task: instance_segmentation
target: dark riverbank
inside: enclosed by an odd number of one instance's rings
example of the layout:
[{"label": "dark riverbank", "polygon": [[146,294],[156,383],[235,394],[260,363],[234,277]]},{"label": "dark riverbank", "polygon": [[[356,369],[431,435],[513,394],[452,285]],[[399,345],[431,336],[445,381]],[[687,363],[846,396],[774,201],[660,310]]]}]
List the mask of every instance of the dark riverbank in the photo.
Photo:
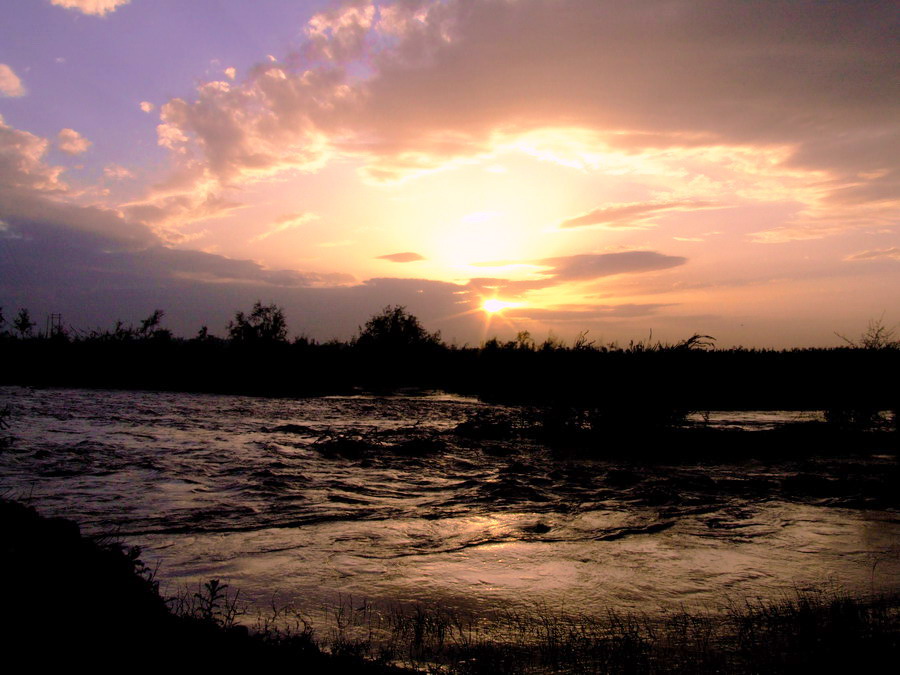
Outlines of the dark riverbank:
[{"label": "dark riverbank", "polygon": [[86,337],[18,338],[0,334],[0,384],[15,385],[134,389],[286,396],[305,396],[366,391],[389,392],[405,388],[435,389],[477,396],[486,401],[609,411],[609,417],[622,418],[636,408],[660,421],[675,421],[689,410],[828,410],[849,423],[864,421],[878,410],[897,410],[900,404],[895,383],[900,373],[900,349],[893,345],[879,348],[794,349],[790,350],[716,349],[696,336],[676,344],[591,345],[535,344],[529,337],[505,343],[492,340],[477,348],[448,346],[431,337],[396,342],[392,340],[317,343],[306,339],[258,341],[225,340],[209,337],[182,340],[166,333],[141,335],[126,331]]},{"label": "dark riverbank", "polygon": [[126,548],[113,538],[83,538],[77,524],[64,518],[44,518],[32,508],[8,499],[0,499],[0,575],[4,588],[4,659],[38,671],[45,667],[83,665],[96,672],[152,667],[244,669],[290,668],[309,673],[398,673],[402,670],[367,662],[354,656],[324,654],[308,635],[270,635],[252,632],[230,621],[222,598],[208,587],[190,603],[190,611],[172,612],[172,602],[162,597],[153,572],[140,561],[138,548]]},{"label": "dark riverbank", "polygon": [[93,672],[153,666],[242,669],[288,668],[306,673],[409,673],[387,662],[451,673],[616,672],[676,673],[835,672],[877,672],[896,660],[900,647],[900,597],[850,597],[839,593],[801,593],[778,602],[734,604],[726,613],[676,613],[650,618],[607,610],[605,617],[546,614],[528,617],[499,609],[490,617],[478,619],[436,607],[417,607],[376,614],[368,605],[344,607],[327,633],[308,625],[291,634],[267,628],[264,620],[254,632],[234,622],[233,598],[212,583],[174,605],[161,597],[152,572],[140,562],[137,550],[82,537],[75,522],[40,517],[31,507],[0,499],[2,575],[9,625],[4,635],[6,659],[26,661],[30,666],[90,664]]}]

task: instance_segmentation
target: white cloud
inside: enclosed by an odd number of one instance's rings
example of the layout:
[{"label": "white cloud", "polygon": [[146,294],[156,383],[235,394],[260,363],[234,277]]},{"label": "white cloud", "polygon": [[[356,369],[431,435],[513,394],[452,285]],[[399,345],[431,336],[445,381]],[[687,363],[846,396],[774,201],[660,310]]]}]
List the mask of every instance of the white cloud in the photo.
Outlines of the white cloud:
[{"label": "white cloud", "polygon": [[6,64],[0,63],[0,95],[7,97],[23,97],[27,92],[21,80],[12,69],[11,67]]},{"label": "white cloud", "polygon": [[231,80],[234,80],[236,76],[236,69],[233,67],[228,67],[223,71],[226,76]]},{"label": "white cloud", "polygon": [[155,108],[154,104],[150,102],[146,101],[141,101],[139,105],[141,110],[146,113],[152,112]]},{"label": "white cloud", "polygon": [[93,15],[104,16],[105,14],[114,12],[118,7],[128,4],[131,0],[51,0],[53,5],[75,10],[88,15]]},{"label": "white cloud", "polygon": [[57,146],[60,150],[70,155],[77,155],[86,152],[93,143],[71,128],[64,128],[59,132]]}]

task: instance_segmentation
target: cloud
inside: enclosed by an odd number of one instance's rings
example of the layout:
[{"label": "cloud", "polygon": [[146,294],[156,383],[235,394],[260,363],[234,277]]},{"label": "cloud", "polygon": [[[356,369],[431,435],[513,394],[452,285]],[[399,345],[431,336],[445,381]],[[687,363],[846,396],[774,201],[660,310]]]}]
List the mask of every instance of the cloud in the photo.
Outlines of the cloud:
[{"label": "cloud", "polygon": [[223,70],[224,74],[231,80],[234,80],[236,76],[236,69],[233,67],[229,67]]},{"label": "cloud", "polygon": [[[866,203],[889,198],[896,184],[872,176],[896,163],[898,92],[891,84],[898,67],[892,3],[778,3],[778,12],[765,3],[721,2],[711,11],[706,0],[656,0],[625,4],[611,0],[533,0],[529,2],[444,0],[406,0],[376,5],[350,0],[314,15],[305,29],[305,44],[279,61],[267,60],[251,70],[244,82],[218,81],[201,84],[192,99],[173,99],[162,107],[158,141],[181,158],[201,162],[222,185],[236,185],[291,171],[315,171],[335,156],[351,156],[363,162],[360,176],[372,183],[393,183],[474,161],[489,161],[500,147],[577,169],[639,176],[662,169],[709,182],[709,167],[727,168],[735,177],[717,186],[756,201],[797,201],[812,209],[826,208],[828,199]],[[563,227],[635,227],[666,211],[704,208],[703,200],[690,195],[661,202],[610,205],[564,221]],[[825,236],[833,230],[818,228],[815,236]]]},{"label": "cloud", "polygon": [[147,101],[141,101],[139,106],[142,111],[146,113],[151,113],[155,109],[155,105],[151,102]]},{"label": "cloud", "polygon": [[389,304],[403,304],[430,327],[448,329],[448,339],[456,335],[477,335],[477,317],[453,317],[460,313],[459,285],[420,279],[371,279],[357,284],[350,275],[267,269],[257,263],[198,251],[180,250],[152,243],[139,248],[124,247],[105,236],[44,224],[15,222],[3,227],[5,255],[0,256],[0,305],[28,306],[34,316],[62,311],[66,323],[82,329],[110,325],[116,318],[133,323],[157,306],[167,310],[168,326],[180,334],[191,335],[204,323],[220,335],[236,310],[247,310],[257,299],[285,306],[291,330],[319,339],[349,338],[367,318]]},{"label": "cloud", "polygon": [[544,289],[556,285],[554,281],[550,278],[514,280],[494,277],[477,277],[469,280],[466,285],[466,290],[478,297],[485,296],[495,296],[502,297],[507,300],[516,300],[523,299],[529,292]]},{"label": "cloud", "polygon": [[597,254],[581,254],[541,259],[527,262],[529,266],[535,267],[539,278],[523,279],[509,279],[493,277],[481,277],[469,279],[466,289],[477,295],[501,295],[505,298],[514,299],[524,298],[530,291],[537,291],[569,283],[585,282],[616,275],[645,273],[669,269],[683,265],[687,262],[687,258],[662,254],[654,251],[628,251],[619,253]]},{"label": "cloud", "polygon": [[900,261],[900,247],[891,247],[883,249],[876,249],[858,252],[846,257],[845,260],[850,261],[888,260],[896,260]]},{"label": "cloud", "polygon": [[198,222],[222,216],[244,207],[243,203],[237,201],[223,188],[201,162],[184,162],[161,181],[153,185],[138,199],[118,205],[127,216],[145,224],[170,243],[184,243],[193,235],[185,234],[186,227]]},{"label": "cloud", "polygon": [[51,0],[53,5],[75,10],[88,15],[93,15],[104,16],[108,13],[114,12],[119,7],[123,5],[129,4],[130,0]]},{"label": "cloud", "polygon": [[61,200],[56,196],[29,189],[18,189],[0,186],[0,218],[25,237],[56,237],[62,242],[70,233],[79,233],[87,239],[102,240],[108,248],[128,249],[145,247],[157,243],[159,239],[144,225],[125,218],[117,211],[99,206],[83,206]]},{"label": "cloud", "polygon": [[588,305],[571,308],[567,307],[543,309],[539,308],[521,307],[508,309],[503,313],[509,318],[515,320],[529,320],[545,322],[573,322],[582,324],[598,320],[622,318],[626,319],[656,315],[661,308],[674,306],[670,304],[652,303],[637,304],[633,303],[624,303],[619,305]]},{"label": "cloud", "polygon": [[18,130],[6,124],[0,115],[0,185],[9,190],[19,190],[49,193],[66,191],[67,187],[60,177],[65,168],[57,166],[49,166],[43,160],[50,143],[45,139],[25,131]]},{"label": "cloud", "polygon": [[59,132],[58,137],[57,146],[61,151],[73,156],[86,152],[93,143],[74,130],[69,128],[64,128]]},{"label": "cloud", "polygon": [[[214,319],[224,327],[228,311],[250,306],[259,297],[283,298],[303,318],[302,308],[312,307],[315,323],[340,329],[343,338],[368,314],[342,313],[327,292],[346,287],[358,289],[345,292],[349,298],[360,296],[362,310],[369,313],[397,300],[367,284],[355,284],[351,274],[268,268],[254,261],[171,247],[137,216],[139,208],[112,209],[99,206],[85,206],[71,201],[77,197],[62,180],[63,168],[49,165],[44,161],[50,141],[5,124],[0,117],[0,235],[5,255],[0,256],[0,304],[27,305],[35,315],[63,311],[67,322],[83,328],[109,323],[117,317],[135,321],[134,312],[161,306],[174,307],[175,327],[196,330],[192,322]],[[446,299],[441,304],[445,307],[455,299],[448,284],[440,287]],[[107,175],[121,176],[121,167],[107,166]],[[427,286],[428,282],[416,282],[416,287]],[[184,208],[197,208],[191,202]],[[211,203],[212,210],[222,207]]]},{"label": "cloud", "polygon": [[415,252],[399,252],[401,253],[388,254],[380,256],[377,256],[377,259],[387,260],[398,263],[405,263],[425,260],[425,257]]},{"label": "cloud", "polygon": [[339,273],[305,273],[295,270],[271,270],[251,260],[243,260],[192,250],[181,250],[157,246],[125,256],[125,263],[133,269],[145,270],[149,276],[163,274],[177,278],[209,283],[247,283],[290,288],[309,287],[325,284],[339,284],[354,281],[351,275]]},{"label": "cloud", "polygon": [[302,76],[289,74],[276,64],[257,67],[245,83],[238,86],[222,81],[207,82],[199,87],[194,102],[178,98],[168,101],[160,110],[161,123],[157,130],[159,144],[185,157],[201,156],[211,175],[225,185],[261,179],[289,170],[313,171],[324,166],[331,152],[326,136],[319,127],[325,116],[339,117],[337,106],[343,84],[343,74],[330,71],[308,71]]},{"label": "cloud", "polygon": [[601,207],[584,214],[562,221],[559,227],[564,229],[591,226],[601,226],[618,229],[640,228],[646,225],[648,220],[660,213],[668,211],[688,211],[709,208],[714,205],[708,202],[692,201],[670,201],[668,202],[652,202],[617,204]]},{"label": "cloud", "polygon": [[546,272],[555,282],[591,280],[608,276],[656,271],[676,267],[686,263],[687,259],[680,256],[671,256],[652,251],[626,251],[628,252],[601,254],[584,254],[543,259],[535,262],[550,269]]},{"label": "cloud", "polygon": [[84,206],[73,202],[69,187],[62,179],[64,167],[48,165],[44,159],[50,145],[49,140],[7,125],[0,116],[0,219],[23,237],[55,236],[63,240],[68,233],[77,233],[84,239],[101,239],[111,248],[131,248],[148,246],[158,242],[157,238],[145,225],[125,217],[119,211],[99,206]]},{"label": "cloud", "polygon": [[16,74],[11,67],[6,64],[0,63],[0,96],[9,97],[23,97],[27,92],[21,80]]},{"label": "cloud", "polygon": [[810,3],[779,3],[780,9],[737,2],[717,3],[714,12],[701,0],[628,4],[599,0],[470,3],[452,0],[444,3],[419,3],[398,34],[399,45],[378,57],[382,69],[370,85],[370,112],[395,111],[389,115],[372,115],[384,137],[399,139],[406,128],[411,143],[437,129],[483,133],[515,119],[526,126],[571,125],[640,132],[629,138],[634,144],[659,143],[685,134],[735,142],[798,143],[814,148],[822,141],[824,128],[871,128],[874,121],[896,134],[891,111],[897,100],[883,91],[896,64],[891,3],[842,4],[826,8]]},{"label": "cloud", "polygon": [[[0,260],[0,298],[43,302],[42,310],[59,312],[61,306],[74,320],[85,306],[94,307],[94,315],[131,307],[138,296],[153,306],[159,306],[155,298],[166,297],[177,303],[190,296],[198,301],[219,294],[219,308],[225,296],[235,293],[245,298],[266,291],[310,289],[353,283],[353,277],[347,274],[268,269],[255,261],[234,259],[203,252],[171,248],[129,209],[116,210],[99,206],[84,206],[73,202],[68,186],[61,179],[62,168],[48,165],[43,161],[50,141],[6,125],[0,117],[0,219],[6,254]],[[213,288],[237,290],[209,291]],[[203,309],[198,303],[192,310]]]},{"label": "cloud", "polygon": [[104,167],[103,172],[104,177],[110,180],[123,180],[130,179],[135,177],[133,172],[122,166],[114,164],[110,164]]},{"label": "cloud", "polygon": [[201,189],[192,193],[166,194],[152,194],[145,200],[123,204],[119,207],[128,217],[146,225],[165,240],[171,243],[179,243],[187,240],[182,230],[188,225],[212,218],[223,216],[243,206],[240,202],[235,201],[223,195]]},{"label": "cloud", "polygon": [[249,240],[250,242],[261,241],[273,235],[292,229],[296,228],[313,221],[319,219],[319,215],[309,212],[304,212],[300,213],[286,214],[273,221],[267,230],[262,233],[255,236]]}]

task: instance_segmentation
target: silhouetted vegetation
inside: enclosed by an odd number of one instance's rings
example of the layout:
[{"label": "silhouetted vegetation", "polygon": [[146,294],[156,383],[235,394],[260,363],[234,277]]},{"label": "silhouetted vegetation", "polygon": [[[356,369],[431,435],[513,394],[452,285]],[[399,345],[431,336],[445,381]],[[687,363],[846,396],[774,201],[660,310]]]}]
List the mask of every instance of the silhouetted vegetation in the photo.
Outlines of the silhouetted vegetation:
[{"label": "silhouetted vegetation", "polygon": [[880,350],[885,349],[900,349],[900,340],[896,339],[894,330],[884,324],[883,316],[879,319],[870,321],[866,329],[860,336],[858,340],[854,340],[838,333],[835,334],[852,347],[857,348]]},{"label": "silhouetted vegetation", "polygon": [[34,323],[25,309],[20,310],[12,328],[0,334],[4,365],[0,377],[4,384],[160,389],[298,396],[369,390],[439,389],[481,396],[484,400],[539,406],[545,411],[542,424],[548,433],[619,427],[666,428],[679,424],[688,412],[716,409],[826,409],[830,423],[845,430],[871,427],[883,410],[896,410],[900,402],[895,383],[900,372],[900,344],[880,320],[872,323],[860,338],[841,348],[774,350],[716,347],[712,337],[697,334],[672,345],[650,340],[616,344],[596,344],[583,333],[570,347],[553,337],[539,344],[526,331],[506,343],[493,338],[478,347],[447,346],[401,306],[388,306],[368,320],[353,340],[321,342],[302,337],[289,340],[287,321],[282,308],[257,302],[248,313],[237,311],[224,339],[213,336],[205,325],[191,340],[174,336],[162,326],[165,312],[156,309],[136,327],[117,322],[111,329],[88,331],[57,329],[50,334],[33,335]]},{"label": "silhouetted vegetation", "polygon": [[81,536],[77,523],[61,518],[43,518],[32,508],[0,498],[0,576],[4,581],[4,658],[8,664],[24,664],[38,672],[50,667],[89,666],[93,673],[122,668],[145,670],[150,666],[202,671],[246,669],[286,668],[313,673],[393,673],[401,671],[388,665],[367,662],[347,654],[327,655],[308,635],[269,631],[252,632],[234,621],[237,614],[234,595],[228,596],[227,586],[211,579],[188,600],[162,597],[154,572],[140,561],[138,548],[126,548],[112,539],[90,539]]},{"label": "silhouetted vegetation", "polygon": [[428,672],[505,674],[560,672],[722,673],[870,672],[895,661],[900,647],[900,596],[849,597],[839,592],[800,592],[775,602],[747,601],[705,611],[678,611],[649,616],[608,609],[591,613],[556,613],[546,608],[527,613],[500,609],[480,616],[439,606],[410,605],[378,608],[351,598],[331,607],[318,625],[302,613],[285,606],[254,618],[243,613],[238,594],[215,578],[174,598],[163,598],[153,572],[140,561],[138,548],[125,548],[113,540],[84,539],[75,523],[61,518],[44,518],[22,504],[0,498],[0,573],[6,581],[4,655],[10,664],[23,659],[33,668],[91,664],[92,671],[155,666],[214,670],[286,668],[307,673],[375,673]]},{"label": "silhouetted vegetation", "polygon": [[21,308],[13,323],[14,328],[21,338],[26,338],[32,336],[32,330],[36,324],[31,320],[29,312],[26,308]]},{"label": "silhouetted vegetation", "polygon": [[246,345],[264,345],[269,346],[275,343],[284,343],[287,339],[287,324],[283,310],[275,305],[263,305],[258,301],[254,305],[250,314],[246,315],[242,312],[237,312],[233,321],[229,323],[228,328],[229,339],[234,343]]},{"label": "silhouetted vegetation", "polygon": [[[447,346],[402,307],[391,305],[369,319],[350,342],[290,339],[283,309],[257,302],[249,313],[237,312],[222,339],[203,326],[193,339],[178,338],[163,326],[165,313],[158,308],[136,326],[118,322],[110,329],[85,332],[57,328],[39,335],[27,310],[20,310],[9,330],[0,309],[1,381],[6,384],[160,389],[286,395],[439,388],[518,405],[515,418],[486,415],[463,422],[451,433],[489,448],[492,440],[539,438],[564,452],[625,453],[633,460],[664,458],[668,464],[706,459],[722,453],[786,456],[814,448],[817,453],[878,450],[897,442],[897,431],[888,431],[883,411],[891,409],[897,422],[900,344],[879,320],[841,348],[784,350],[718,349],[710,336],[694,335],[678,343],[595,344],[584,333],[570,347],[553,338],[539,344],[525,331],[506,343],[493,338],[475,349]],[[175,598],[162,598],[154,573],[140,562],[138,550],[82,538],[76,525],[60,519],[42,519],[31,509],[0,499],[2,579],[16,579],[5,599],[15,626],[5,635],[15,654],[26,655],[35,665],[58,658],[70,663],[151,654],[146,660],[202,667],[298,667],[307,672],[399,672],[395,665],[455,673],[606,672],[780,672],[864,670],[896,656],[900,631],[900,601],[896,596],[873,598],[802,594],[773,603],[743,603],[717,613],[680,612],[650,619],[612,610],[583,616],[502,612],[474,618],[442,608],[408,607],[379,612],[368,605],[335,608],[330,625],[315,626],[305,617],[280,608],[268,617],[243,617],[237,594],[216,579]],[[781,495],[789,499],[837,500],[838,505],[892,508],[896,503],[896,475],[831,478],[800,472],[776,485],[679,479],[651,480],[624,470],[607,475],[610,485],[627,484],[635,499],[661,505],[684,502],[686,492],[708,500],[728,490]],[[691,411],[739,409],[823,409],[828,424],[797,424],[757,435],[685,424]],[[326,456],[360,458],[373,451],[372,440],[336,435],[322,436],[313,447]],[[390,446],[390,452],[419,456],[443,451],[446,438],[413,437]],[[0,428],[9,414],[0,410]]]},{"label": "silhouetted vegetation", "polygon": [[404,306],[387,306],[379,313],[371,317],[360,330],[354,345],[362,349],[401,353],[422,348],[431,348],[440,346],[440,332],[428,333],[416,317],[406,311]]},{"label": "silhouetted vegetation", "polygon": [[678,611],[649,616],[609,608],[596,614],[558,614],[545,607],[526,613],[503,609],[479,616],[441,606],[416,605],[379,610],[366,603],[356,606],[345,603],[332,610],[331,644],[364,657],[389,660],[421,671],[493,675],[539,673],[733,673],[872,672],[895,659],[900,645],[900,596],[856,598],[837,592],[803,591],[774,602],[748,601],[706,611]]}]

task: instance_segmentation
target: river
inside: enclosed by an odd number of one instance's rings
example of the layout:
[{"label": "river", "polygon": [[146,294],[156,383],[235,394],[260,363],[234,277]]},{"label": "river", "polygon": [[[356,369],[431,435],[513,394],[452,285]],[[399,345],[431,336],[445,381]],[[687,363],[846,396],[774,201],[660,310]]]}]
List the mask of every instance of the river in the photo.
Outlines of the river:
[{"label": "river", "polygon": [[[518,411],[452,395],[330,397],[294,400],[215,395],[0,387],[0,406],[11,406],[10,428],[0,454],[0,488],[5,496],[28,501],[45,514],[71,517],[89,534],[115,533],[126,543],[139,545],[168,593],[215,577],[231,585],[251,609],[289,603],[308,611],[350,596],[374,603],[431,603],[474,610],[548,608],[562,612],[601,613],[608,607],[649,612],[685,606],[711,609],[747,598],[777,598],[792,590],[833,585],[857,593],[900,588],[900,514],[890,496],[897,476],[897,457],[892,451],[817,458],[814,451],[794,460],[729,459],[726,447],[721,461],[653,463],[601,458],[608,453],[559,451],[523,436],[475,438],[460,424],[489,415],[515,419]],[[799,412],[710,413],[707,424],[747,428],[749,432],[804,417]],[[809,485],[850,485],[851,491],[807,489]]]}]

